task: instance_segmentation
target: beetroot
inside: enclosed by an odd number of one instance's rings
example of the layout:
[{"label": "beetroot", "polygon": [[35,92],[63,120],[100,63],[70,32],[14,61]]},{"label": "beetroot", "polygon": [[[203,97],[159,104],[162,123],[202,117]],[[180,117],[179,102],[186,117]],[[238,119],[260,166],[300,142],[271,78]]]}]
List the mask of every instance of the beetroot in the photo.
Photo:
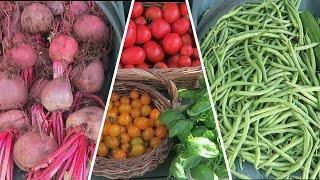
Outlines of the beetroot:
[{"label": "beetroot", "polygon": [[52,11],[53,15],[59,15],[63,13],[64,11],[64,2],[62,1],[45,1],[46,6]]},{"label": "beetroot", "polygon": [[62,61],[67,64],[68,64],[74,61],[74,59],[78,51],[78,44],[76,40],[70,36],[62,34],[55,36],[50,44],[49,51],[49,57],[54,61]]},{"label": "beetroot", "polygon": [[98,59],[94,59],[87,67],[83,67],[80,65],[76,66],[73,71],[74,75],[73,80],[72,78],[72,83],[77,89],[86,93],[95,93],[101,90],[102,86],[104,82],[104,71],[103,66],[100,60]]},{"label": "beetroot", "polygon": [[88,11],[88,6],[86,2],[84,1],[71,1],[70,4],[69,9],[70,7],[70,10],[74,15],[76,17],[83,14]]},{"label": "beetroot", "polygon": [[29,128],[29,120],[27,116],[23,111],[19,110],[10,110],[0,114],[0,131],[13,127],[12,128],[18,129],[19,135],[23,135]]},{"label": "beetroot", "polygon": [[23,79],[19,76],[10,74],[5,72],[0,72],[0,110],[3,110],[16,109],[20,108],[26,103],[28,94],[27,88],[24,83]]},{"label": "beetroot", "polygon": [[43,90],[50,81],[46,79],[39,79],[35,81],[32,86],[30,90],[30,95],[33,99],[37,101],[41,101],[41,95]]},{"label": "beetroot", "polygon": [[37,132],[33,131],[30,131],[18,138],[14,146],[13,153],[13,157],[14,161],[19,168],[25,171],[28,171],[39,163],[44,159],[51,153],[57,149],[58,147],[55,141],[49,136],[45,135],[41,135]]},{"label": "beetroot", "polygon": [[36,59],[37,57],[35,52],[32,47],[24,43],[21,43],[17,45],[17,46],[10,50],[6,52],[6,58],[7,56],[10,63],[10,64],[17,68],[22,69],[30,68],[31,67],[36,63]]},{"label": "beetroot", "polygon": [[41,101],[45,108],[49,111],[61,110],[65,110],[69,109],[72,104],[73,100],[73,96],[69,79],[67,76],[63,75],[50,81],[45,87],[42,92],[41,97]]},{"label": "beetroot", "polygon": [[39,3],[33,3],[24,8],[24,9],[21,15],[21,25],[24,30],[32,34],[43,33],[48,33],[52,27],[54,18],[52,13],[50,9],[44,5]]},{"label": "beetroot", "polygon": [[1,170],[0,175],[0,179],[12,180],[13,178],[13,167],[14,169],[13,163],[12,150],[16,132],[15,129],[10,129],[12,128],[0,132],[0,145],[1,143],[0,150],[0,155],[1,153],[0,160],[0,168]]},{"label": "beetroot", "polygon": [[77,19],[73,26],[73,30],[76,35],[80,40],[85,41],[101,41],[109,37],[106,36],[109,34],[109,30],[104,22],[99,17],[92,15],[83,15]]},{"label": "beetroot", "polygon": [[86,107],[79,110],[69,115],[66,122],[66,128],[69,128],[84,125],[85,129],[86,127],[86,131],[87,137],[88,137],[93,141],[95,142],[98,138],[99,134],[100,125],[102,121],[104,110],[101,108],[94,106],[89,106],[91,107]]}]

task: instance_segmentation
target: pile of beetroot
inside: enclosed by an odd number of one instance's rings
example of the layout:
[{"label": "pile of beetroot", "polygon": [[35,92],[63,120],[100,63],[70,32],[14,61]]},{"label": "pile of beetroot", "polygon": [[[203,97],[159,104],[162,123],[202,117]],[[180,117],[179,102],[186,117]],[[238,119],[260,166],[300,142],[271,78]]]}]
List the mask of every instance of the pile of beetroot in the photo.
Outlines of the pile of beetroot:
[{"label": "pile of beetroot", "polygon": [[105,104],[102,99],[102,88],[104,81],[104,69],[109,50],[111,30],[105,17],[97,5],[90,1],[49,1],[29,2],[25,1],[17,2],[0,2],[0,95],[0,179],[12,179],[14,162],[21,170],[28,172],[27,179],[87,179],[89,164],[92,156],[102,119]]},{"label": "pile of beetroot", "polygon": [[121,68],[139,68],[143,69],[156,68],[162,69],[167,68],[194,67],[200,66],[200,62],[198,52],[195,46],[186,3],[181,3],[181,4],[169,2],[165,3],[161,3],[147,7],[146,8],[142,2],[135,2],[133,8],[124,44],[124,49],[121,58]]}]

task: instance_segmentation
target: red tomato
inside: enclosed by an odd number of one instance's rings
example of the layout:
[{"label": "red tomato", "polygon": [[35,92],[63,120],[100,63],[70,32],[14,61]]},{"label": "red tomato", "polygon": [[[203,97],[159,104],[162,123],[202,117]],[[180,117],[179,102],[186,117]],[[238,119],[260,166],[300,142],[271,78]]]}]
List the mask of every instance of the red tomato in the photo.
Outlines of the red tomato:
[{"label": "red tomato", "polygon": [[138,17],[142,15],[143,11],[143,4],[140,2],[134,2],[133,8],[132,10],[131,19],[137,18]]},{"label": "red tomato", "polygon": [[126,65],[125,64],[124,69],[131,69],[136,68],[132,65]]},{"label": "red tomato", "polygon": [[136,66],[136,68],[137,68],[146,70],[150,68],[149,67],[147,64],[144,63],[142,63]]},{"label": "red tomato", "polygon": [[162,42],[163,47],[166,53],[171,54],[169,55],[173,55],[177,53],[178,53],[182,45],[182,40],[180,36],[176,33],[170,33],[168,34],[167,34],[164,38]]},{"label": "red tomato", "polygon": [[162,48],[159,44],[154,41],[151,40],[151,41],[146,42],[143,46],[144,52],[145,50],[146,58],[154,63],[156,63],[162,60],[163,59],[165,54]]},{"label": "red tomato", "polygon": [[180,6],[180,12],[181,16],[187,16],[188,15],[188,11],[186,3],[182,3]]},{"label": "red tomato", "polygon": [[179,54],[175,54],[177,55],[172,56],[168,59],[168,63],[167,63],[169,68],[177,68],[180,66],[178,64],[180,59],[180,55]]},{"label": "red tomato", "polygon": [[122,62],[121,64],[120,62],[118,68],[121,69],[123,68]]},{"label": "red tomato", "polygon": [[162,62],[157,62],[154,67],[158,69],[164,69],[169,67],[164,63]]},{"label": "red tomato", "polygon": [[190,67],[192,65],[191,58],[187,56],[181,56],[179,62],[179,67]]},{"label": "red tomato", "polygon": [[190,27],[190,23],[189,19],[185,18],[181,18],[177,20],[172,24],[172,32],[174,32],[180,35],[182,35],[186,33]]},{"label": "red tomato", "polygon": [[182,46],[180,50],[180,54],[186,56],[191,56],[193,53],[193,49],[191,45],[192,44],[186,44],[182,45]]},{"label": "red tomato", "polygon": [[121,57],[121,63],[124,65],[137,65],[143,63],[145,59],[145,53],[143,49],[141,47],[137,46],[133,46],[128,48],[127,48],[123,50]]},{"label": "red tomato", "polygon": [[184,44],[191,44],[192,46],[193,42],[191,35],[187,33],[185,33],[185,34],[181,36],[183,43]]},{"label": "red tomato", "polygon": [[201,66],[201,63],[199,59],[197,59],[192,62],[192,67],[196,67]]},{"label": "red tomato", "polygon": [[146,19],[142,16],[137,17],[135,20],[134,20],[137,25],[143,25],[147,24]]},{"label": "red tomato", "polygon": [[171,32],[171,27],[169,23],[163,19],[159,18],[158,19],[154,19],[151,24],[150,28],[153,36],[154,37],[157,39],[161,39],[165,36]]},{"label": "red tomato", "polygon": [[172,23],[178,19],[180,18],[180,13],[178,5],[175,3],[167,2],[169,3],[165,3],[162,8],[164,20],[165,19],[167,22]]},{"label": "red tomato", "polygon": [[152,7],[147,8],[144,15],[145,17],[150,19],[163,18],[163,16],[161,8],[154,6],[150,6]]},{"label": "red tomato", "polygon": [[193,48],[193,52],[192,57],[195,59],[199,59],[199,56],[197,48]]},{"label": "red tomato", "polygon": [[127,31],[126,38],[125,36],[124,48],[130,47],[134,45],[136,40],[136,24],[131,20],[130,19]]},{"label": "red tomato", "polygon": [[151,38],[151,32],[148,26],[144,25],[137,25],[136,28],[137,33],[136,38],[136,44],[142,44],[150,40]]}]

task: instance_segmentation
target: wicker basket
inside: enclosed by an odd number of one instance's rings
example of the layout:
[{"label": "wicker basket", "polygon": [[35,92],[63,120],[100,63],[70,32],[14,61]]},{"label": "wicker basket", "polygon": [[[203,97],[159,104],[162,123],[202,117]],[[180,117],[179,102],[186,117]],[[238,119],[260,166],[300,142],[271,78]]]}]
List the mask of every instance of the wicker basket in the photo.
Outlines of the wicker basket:
[{"label": "wicker basket", "polygon": [[[93,173],[98,176],[102,176],[106,177],[110,179],[127,179],[136,176],[141,176],[145,173],[153,170],[160,164],[164,162],[168,155],[172,144],[171,140],[169,138],[165,138],[159,147],[153,150],[138,157],[130,158],[123,160],[116,160],[108,158],[101,157],[97,157],[94,165]],[[151,77],[151,75],[154,79],[158,79],[158,86],[160,83],[166,86],[168,91],[171,96],[171,101],[169,100],[160,93],[150,86],[135,82],[129,81],[121,81],[117,80],[114,85],[114,91],[120,94],[128,94],[131,89],[136,89],[142,93],[147,93],[150,95],[152,102],[151,102],[153,106],[158,108],[161,111],[172,108],[175,109],[179,108],[178,94],[176,87],[172,81],[168,80],[161,74],[148,71],[142,71],[141,77],[147,75]]]}]

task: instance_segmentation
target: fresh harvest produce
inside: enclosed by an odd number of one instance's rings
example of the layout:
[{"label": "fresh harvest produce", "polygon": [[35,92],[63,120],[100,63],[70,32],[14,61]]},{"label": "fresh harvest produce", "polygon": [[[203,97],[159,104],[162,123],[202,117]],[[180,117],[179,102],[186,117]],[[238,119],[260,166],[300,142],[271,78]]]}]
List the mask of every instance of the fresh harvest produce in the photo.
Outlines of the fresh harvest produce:
[{"label": "fresh harvest produce", "polygon": [[179,142],[175,145],[177,154],[170,166],[170,175],[177,179],[189,179],[190,175],[194,179],[204,179],[208,180],[225,178],[227,177],[227,173],[222,152],[218,145],[219,145],[211,106],[205,85],[203,87],[197,90],[181,90],[178,97],[184,102],[188,102],[181,109],[180,111],[172,110],[167,110],[161,113],[160,117],[160,121],[168,127],[169,131],[169,137],[177,137]]},{"label": "fresh harvest produce", "polygon": [[102,98],[102,88],[104,81],[104,64],[108,57],[111,30],[104,14],[95,2],[75,1],[46,1],[1,1],[0,6],[0,27],[1,31],[0,38],[1,49],[0,58],[0,152],[1,156],[0,179],[12,179],[14,162],[20,170],[28,172],[27,179],[60,179],[64,178],[75,179],[87,179],[88,174],[89,162],[92,156],[103,115],[103,110],[105,103]]},{"label": "fresh harvest produce", "polygon": [[318,39],[320,35],[315,33],[320,28],[315,26],[311,16],[305,12],[299,15],[300,1],[267,0],[262,2],[243,4],[221,18],[211,29],[201,43],[201,49],[215,106],[221,126],[221,130],[229,162],[233,175],[241,179],[250,178],[246,175],[238,172],[235,163],[238,159],[241,168],[243,160],[249,162],[266,178],[287,179],[320,179],[320,166],[318,153],[319,145],[319,133],[320,123],[318,114],[320,113],[320,94],[319,77],[317,73],[317,68],[320,59],[316,56],[319,45]]},{"label": "fresh harvest produce", "polygon": [[[194,41],[187,7],[185,3],[171,3],[173,2],[160,3],[149,6],[141,2],[134,2],[130,23],[129,23],[124,44],[124,49],[121,56],[121,62],[120,67],[125,69],[134,68],[146,69],[153,68],[161,69],[168,68],[195,67],[200,66],[200,63],[195,62],[200,58],[192,55],[198,54]],[[170,61],[173,57],[178,58],[174,61]]]},{"label": "fresh harvest produce", "polygon": [[112,93],[110,102],[108,107],[107,118],[104,125],[102,137],[98,150],[98,156],[119,159],[123,159],[140,156],[147,152],[157,148],[167,136],[167,128],[159,120],[160,111],[156,108],[152,107],[150,96],[145,93],[140,93],[136,90],[131,90],[128,95],[121,95],[115,92]]}]

